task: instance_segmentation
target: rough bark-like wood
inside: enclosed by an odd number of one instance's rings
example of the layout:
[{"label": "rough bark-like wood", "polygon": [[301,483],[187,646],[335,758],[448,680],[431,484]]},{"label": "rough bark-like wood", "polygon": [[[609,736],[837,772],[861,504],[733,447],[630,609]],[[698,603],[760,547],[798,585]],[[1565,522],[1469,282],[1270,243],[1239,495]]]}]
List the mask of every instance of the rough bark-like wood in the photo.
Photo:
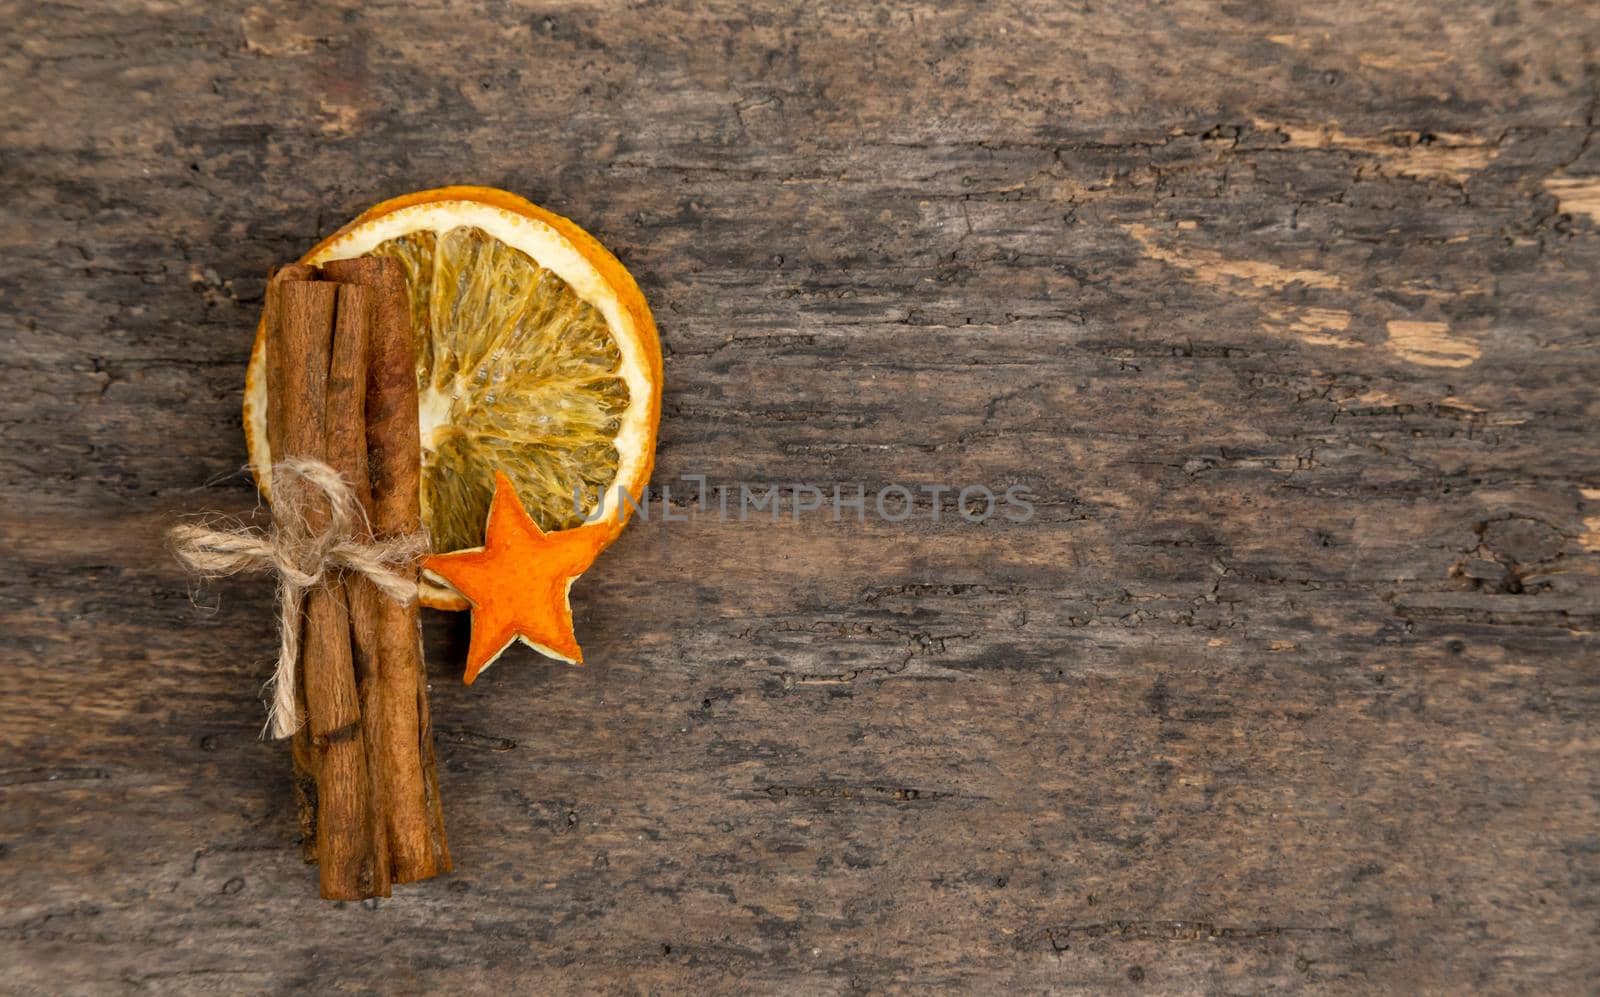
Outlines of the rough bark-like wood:
[{"label": "rough bark-like wood", "polygon": [[[1532,2],[1126,3],[505,4],[454,4],[86,7],[5,4],[0,70],[4,269],[0,279],[0,687],[0,965],[19,991],[559,991],[1468,992],[1580,993],[1594,990],[1600,893],[1600,438],[1600,244],[1594,4]],[[236,418],[265,273],[381,197],[457,180],[498,184],[576,219],[619,254],[639,280],[663,329],[667,385],[654,499],[686,473],[717,483],[1028,484],[1038,497],[1031,523],[768,521],[635,522],[572,592],[588,668],[559,668],[517,649],[466,690],[457,680],[466,619],[425,613],[439,764],[457,870],[368,905],[324,905],[300,862],[279,747],[255,740],[273,637],[270,586],[244,581],[191,590],[159,539],[178,512],[256,509]]]},{"label": "rough bark-like wood", "polygon": [[[374,603],[373,660],[379,663],[370,716],[385,740],[385,763],[376,769],[386,797],[384,819],[396,882],[405,883],[433,877],[451,869],[445,822],[438,784],[421,640],[419,605],[400,605],[386,599]],[[361,286],[370,293],[374,315],[365,424],[370,453],[372,523],[379,536],[391,538],[409,535],[420,529],[419,454],[415,341],[403,270],[397,261],[386,259],[333,260],[324,270],[331,278]],[[415,579],[416,565],[403,569]]]}]

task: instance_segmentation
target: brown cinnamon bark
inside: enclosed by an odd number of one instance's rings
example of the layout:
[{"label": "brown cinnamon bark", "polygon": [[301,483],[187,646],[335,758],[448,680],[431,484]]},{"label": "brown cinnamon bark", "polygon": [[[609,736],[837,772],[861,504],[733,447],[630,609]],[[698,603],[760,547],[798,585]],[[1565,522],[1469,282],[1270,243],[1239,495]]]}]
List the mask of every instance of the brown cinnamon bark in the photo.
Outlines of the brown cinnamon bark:
[{"label": "brown cinnamon bark", "polygon": [[[309,728],[302,723],[291,738],[292,778],[301,831],[302,857],[307,864],[316,862],[317,815],[316,768]],[[280,316],[278,283],[290,280],[314,280],[317,275],[317,268],[302,264],[291,264],[272,269],[265,298],[264,319],[269,341],[282,333],[276,329]],[[291,431],[286,422],[294,413],[289,407],[272,404],[271,397],[278,397],[273,389],[274,365],[269,355],[267,366],[269,397],[267,414],[268,428],[268,446],[274,461],[282,448],[285,435]],[[297,715],[304,717],[307,711],[303,680],[296,674]],[[270,490],[271,482],[258,482],[264,492]],[[277,376],[287,376],[287,372],[277,371]]]},{"label": "brown cinnamon bark", "polygon": [[[385,841],[372,806],[372,790],[352,658],[349,622],[339,592],[325,584],[308,591],[305,602],[299,687],[304,690],[311,768],[316,784],[315,838],[321,893],[327,899],[354,900],[389,894],[389,866],[379,846]],[[328,458],[327,411],[354,408],[347,398],[342,403],[328,398],[338,287],[328,282],[281,279],[269,284],[267,360],[269,445],[275,462],[292,457]],[[310,501],[304,511],[311,529],[325,527],[329,513],[325,502]],[[350,374],[334,380],[349,385]]]},{"label": "brown cinnamon bark", "polygon": [[[327,463],[350,484],[364,510],[370,503],[364,418],[369,338],[374,311],[371,292],[365,288],[337,284],[337,311],[329,370],[325,422]],[[359,575],[345,575],[334,592],[348,609],[349,635],[363,753],[366,812],[362,826],[371,841],[373,874],[366,896],[388,896],[392,873],[387,836],[384,826],[386,804],[382,771],[387,756],[379,725],[371,721],[378,687],[376,645],[377,603],[381,596],[369,580]],[[370,532],[357,539],[370,540]]]},{"label": "brown cinnamon bark", "polygon": [[[428,878],[451,868],[437,779],[421,645],[420,617],[417,605],[401,606],[388,599],[379,599],[375,629],[378,690],[373,718],[380,729],[385,761],[374,772],[383,783],[387,833],[394,880],[401,883]],[[420,529],[420,451],[414,334],[404,272],[398,261],[374,257],[331,262],[322,269],[328,278],[371,289],[375,308],[369,343],[366,407],[366,433],[372,500],[372,525],[379,538],[409,535]]]}]

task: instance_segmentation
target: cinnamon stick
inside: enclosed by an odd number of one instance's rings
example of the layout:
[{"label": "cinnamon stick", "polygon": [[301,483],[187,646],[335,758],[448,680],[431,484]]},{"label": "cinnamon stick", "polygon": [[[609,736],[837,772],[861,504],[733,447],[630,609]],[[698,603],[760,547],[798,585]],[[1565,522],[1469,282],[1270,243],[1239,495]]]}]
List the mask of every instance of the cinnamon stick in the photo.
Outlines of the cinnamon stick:
[{"label": "cinnamon stick", "polygon": [[[428,878],[451,869],[437,780],[417,604],[403,606],[382,598],[377,603],[376,648],[376,712],[368,717],[380,727],[384,763],[375,768],[386,806],[386,827],[394,880],[402,883]],[[366,431],[374,531],[380,539],[408,535],[420,529],[420,448],[414,335],[403,266],[396,260],[371,257],[330,262],[322,270],[331,279],[371,289],[375,300],[368,359]]]},{"label": "cinnamon stick", "polygon": [[[382,836],[376,823],[351,650],[349,623],[340,594],[324,584],[306,593],[298,686],[304,690],[311,767],[316,789],[315,839],[321,892],[326,899],[354,900],[388,894],[389,866],[379,852]],[[270,284],[267,356],[269,445],[275,462],[295,456],[326,460],[329,376],[338,288],[327,282],[281,279]],[[304,512],[313,530],[324,527],[330,513],[325,503],[309,502]]]},{"label": "cinnamon stick", "polygon": [[[291,738],[292,777],[301,833],[302,858],[308,865],[316,861],[317,816],[316,763],[308,727],[302,723]],[[270,343],[283,333],[277,327],[281,319],[279,283],[290,280],[314,280],[317,275],[317,268],[302,264],[290,264],[272,269],[270,274],[264,309],[264,323]],[[267,365],[269,396],[267,415],[268,429],[268,446],[274,463],[285,444],[285,436],[292,432],[287,423],[295,413],[289,406],[273,403],[272,398],[284,397],[276,392],[288,390],[283,386],[273,387],[275,366],[269,350]],[[303,683],[296,675],[297,714],[304,718],[307,709]],[[264,492],[270,491],[271,481],[259,482]],[[287,376],[287,371],[277,370],[277,376]]]},{"label": "cinnamon stick", "polygon": [[[364,506],[370,503],[364,412],[370,331],[374,312],[371,292],[364,288],[337,284],[337,305],[326,397],[326,462],[348,482]],[[372,879],[364,896],[389,896],[392,867],[384,821],[386,806],[383,781],[378,772],[386,756],[379,727],[371,721],[372,703],[376,696],[378,659],[374,653],[377,602],[383,597],[365,576],[348,575],[341,580],[335,593],[347,609],[352,669],[363,750],[361,773],[366,791],[362,830],[371,844]],[[369,541],[370,533],[357,538]]]}]

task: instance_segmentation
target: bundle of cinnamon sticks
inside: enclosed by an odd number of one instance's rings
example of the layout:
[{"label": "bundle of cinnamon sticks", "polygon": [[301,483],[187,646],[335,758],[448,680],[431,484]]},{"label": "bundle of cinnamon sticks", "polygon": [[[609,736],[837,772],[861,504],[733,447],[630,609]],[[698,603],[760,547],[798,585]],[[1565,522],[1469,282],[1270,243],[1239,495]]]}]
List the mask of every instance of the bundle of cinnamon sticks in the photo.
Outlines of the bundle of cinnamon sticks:
[{"label": "bundle of cinnamon sticks", "polygon": [[[317,862],[323,898],[350,901],[390,894],[390,885],[446,873],[451,867],[437,783],[417,604],[395,602],[360,574],[335,574],[305,596],[296,687],[301,725],[293,738],[292,754],[307,862]],[[268,441],[274,461],[306,457],[327,463],[353,487],[375,540],[414,535],[420,528],[419,489],[420,457],[414,336],[403,268],[394,260],[367,258],[279,268],[269,280],[265,314]],[[330,514],[325,501],[302,510],[314,530]],[[404,570],[413,581],[417,570],[413,563]]]}]

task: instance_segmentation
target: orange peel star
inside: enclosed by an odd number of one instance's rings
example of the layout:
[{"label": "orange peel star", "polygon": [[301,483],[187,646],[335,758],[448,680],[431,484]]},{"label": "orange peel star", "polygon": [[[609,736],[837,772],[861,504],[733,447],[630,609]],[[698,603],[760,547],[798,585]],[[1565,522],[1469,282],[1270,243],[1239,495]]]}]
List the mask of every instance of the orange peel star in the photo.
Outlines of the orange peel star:
[{"label": "orange peel star", "polygon": [[543,532],[522,506],[509,477],[497,470],[483,547],[433,555],[425,559],[422,568],[445,581],[470,602],[472,611],[470,647],[463,680],[469,685],[517,639],[546,656],[581,665],[582,652],[574,633],[569,596],[570,586],[592,563],[610,536],[611,525],[603,522],[550,533]]}]

